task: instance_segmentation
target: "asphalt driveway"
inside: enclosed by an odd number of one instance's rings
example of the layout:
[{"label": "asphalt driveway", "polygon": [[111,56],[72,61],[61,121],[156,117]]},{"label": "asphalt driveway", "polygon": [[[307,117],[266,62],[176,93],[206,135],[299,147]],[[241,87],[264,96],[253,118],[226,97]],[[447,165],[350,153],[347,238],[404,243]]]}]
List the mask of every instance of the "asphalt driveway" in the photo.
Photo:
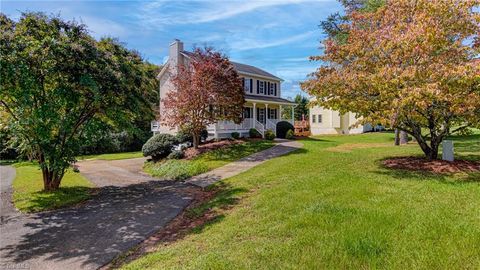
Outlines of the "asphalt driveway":
[{"label": "asphalt driveway", "polygon": [[86,161],[79,164],[81,172],[94,183],[101,187],[98,193],[85,203],[72,208],[44,213],[23,215],[15,211],[10,202],[11,195],[10,184],[15,175],[11,167],[0,167],[2,193],[1,220],[0,229],[1,237],[0,246],[1,268],[44,269],[96,269],[104,265],[120,254],[130,249],[164,226],[182,211],[193,200],[188,194],[189,185],[180,183],[157,180],[140,173],[142,161],[138,159],[117,161]]}]

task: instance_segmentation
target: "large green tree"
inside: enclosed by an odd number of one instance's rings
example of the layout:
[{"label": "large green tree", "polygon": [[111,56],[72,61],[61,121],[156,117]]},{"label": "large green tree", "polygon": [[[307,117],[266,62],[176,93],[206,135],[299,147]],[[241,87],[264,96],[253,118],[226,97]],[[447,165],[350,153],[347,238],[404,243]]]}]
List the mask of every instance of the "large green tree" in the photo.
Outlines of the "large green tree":
[{"label": "large green tree", "polygon": [[388,2],[383,6],[372,12],[363,12],[353,11],[348,13],[349,22],[340,26],[343,32],[348,33],[346,41],[328,38],[324,41],[325,47],[324,55],[312,58],[325,62],[309,80],[302,84],[302,88],[311,95],[316,97],[319,104],[342,112],[351,111],[362,117],[364,122],[382,123],[406,132],[415,138],[427,158],[432,159],[438,158],[439,145],[446,136],[480,123],[480,66],[473,59],[479,55],[478,41],[480,30],[479,0],[466,0],[462,1],[450,0],[398,0]]},{"label": "large green tree", "polygon": [[126,49],[121,43],[114,39],[108,38],[97,41],[90,36],[85,26],[72,21],[65,21],[55,16],[50,17],[40,13],[23,13],[17,23],[0,13],[0,46],[1,60],[0,102],[3,111],[10,115],[4,122],[23,152],[28,152],[38,161],[42,171],[45,190],[54,190],[59,187],[65,171],[75,159],[81,145],[88,141],[104,127],[113,127],[132,128],[132,123],[140,115],[149,115],[153,119],[151,99],[155,97],[155,80],[146,64],[137,52]]},{"label": "large green tree", "polygon": [[[297,94],[293,100],[297,105],[294,109],[294,120],[301,121],[303,115],[307,120],[309,116],[309,108],[308,106],[309,102],[308,98],[300,94]],[[291,113],[292,107],[288,106],[288,107],[282,109],[282,118],[285,119],[290,119],[291,117]]]}]

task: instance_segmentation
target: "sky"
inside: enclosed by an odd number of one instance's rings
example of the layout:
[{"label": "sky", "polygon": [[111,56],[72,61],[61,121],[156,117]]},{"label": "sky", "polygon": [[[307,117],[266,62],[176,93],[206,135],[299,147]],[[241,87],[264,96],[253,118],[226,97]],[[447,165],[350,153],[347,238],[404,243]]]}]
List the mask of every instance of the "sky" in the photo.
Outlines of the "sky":
[{"label": "sky", "polygon": [[8,1],[0,0],[0,11],[16,21],[24,11],[37,11],[58,15],[65,19],[84,23],[95,38],[108,36],[117,38],[129,48],[139,51],[146,60],[156,64],[164,64],[168,55],[168,46],[176,38],[184,42],[185,49],[190,50],[195,46],[212,46],[226,54],[233,61],[252,65],[263,69],[283,79],[282,88],[282,97],[291,98],[301,92],[299,83],[307,78],[321,63],[308,61],[309,56],[322,54],[321,41],[324,37],[319,25],[328,15],[341,10],[341,5],[335,0],[288,0],[236,1],[208,0],[186,1],[49,1]]}]

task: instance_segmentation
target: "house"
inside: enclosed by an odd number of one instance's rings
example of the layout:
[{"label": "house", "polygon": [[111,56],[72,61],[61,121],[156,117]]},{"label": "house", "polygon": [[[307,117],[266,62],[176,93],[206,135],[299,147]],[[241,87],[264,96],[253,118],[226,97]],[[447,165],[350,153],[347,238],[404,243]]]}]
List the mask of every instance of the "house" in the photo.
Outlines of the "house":
[{"label": "house", "polygon": [[[245,92],[244,119],[242,123],[236,124],[230,121],[220,121],[207,127],[210,136],[214,138],[221,138],[230,137],[232,132],[237,132],[244,136],[248,136],[250,128],[256,128],[263,136],[266,130],[270,129],[275,132],[277,123],[281,121],[287,121],[293,123],[293,109],[291,119],[281,119],[282,109],[288,106],[293,107],[297,104],[281,97],[281,83],[283,80],[259,68],[249,65],[233,62],[231,62],[242,79]],[[191,59],[192,53],[184,50],[184,45],[180,40],[176,40],[170,45],[169,52],[169,57],[167,62],[157,77],[160,82],[159,92],[161,100],[165,98],[170,91],[176,91],[171,79],[181,65],[186,65]],[[165,125],[158,121],[153,121],[151,125],[151,130],[155,133],[168,133],[173,134],[177,132],[179,128],[172,128]],[[160,101],[159,108],[160,115],[162,113],[162,101]]]},{"label": "house", "polygon": [[343,115],[336,111],[328,109],[318,106],[312,106],[309,111],[309,118],[310,130],[312,135],[329,134],[357,134],[372,131],[372,127],[370,124],[354,126],[359,119],[357,119],[354,113],[350,112],[343,114]]}]

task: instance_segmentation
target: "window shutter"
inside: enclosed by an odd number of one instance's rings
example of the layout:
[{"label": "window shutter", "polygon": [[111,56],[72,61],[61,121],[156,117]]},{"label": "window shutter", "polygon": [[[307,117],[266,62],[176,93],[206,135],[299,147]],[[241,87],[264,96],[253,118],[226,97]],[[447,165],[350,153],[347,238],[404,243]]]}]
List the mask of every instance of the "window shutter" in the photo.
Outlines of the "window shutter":
[{"label": "window shutter", "polygon": [[254,92],[253,91],[253,79],[250,79],[250,93]]},{"label": "window shutter", "polygon": [[268,95],[270,95],[270,90],[271,84],[272,83],[268,82]]},{"label": "window shutter", "polygon": [[[267,88],[267,83],[265,80],[264,82],[264,94],[267,95],[267,92],[268,90],[269,89],[265,89],[266,87]],[[266,92],[265,90],[266,90],[267,90]]]},{"label": "window shutter", "polygon": [[257,90],[256,91],[258,95],[259,93],[259,80],[257,80]]},{"label": "window shutter", "polygon": [[277,83],[274,83],[274,95],[277,96]]},{"label": "window shutter", "polygon": [[242,86],[244,90],[245,88],[245,78],[242,78]]}]

